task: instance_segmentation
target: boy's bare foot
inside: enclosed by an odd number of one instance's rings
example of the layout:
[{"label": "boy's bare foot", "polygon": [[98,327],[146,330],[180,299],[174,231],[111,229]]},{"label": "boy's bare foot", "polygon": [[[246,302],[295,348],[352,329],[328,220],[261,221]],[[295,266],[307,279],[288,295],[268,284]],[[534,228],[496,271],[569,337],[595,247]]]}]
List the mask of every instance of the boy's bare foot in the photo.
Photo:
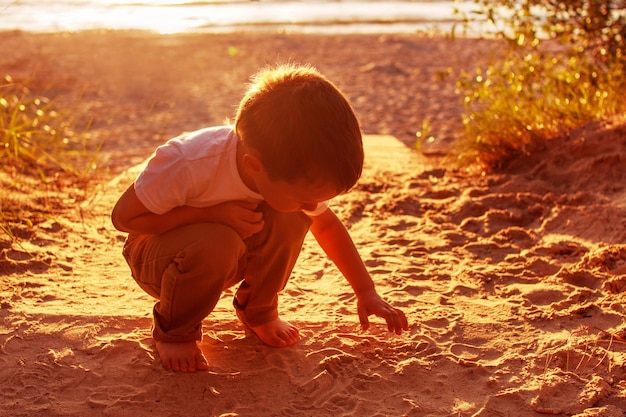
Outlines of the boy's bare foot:
[{"label": "boy's bare foot", "polygon": [[208,370],[208,364],[203,354],[195,341],[187,342],[174,343],[155,341],[157,349],[163,365],[166,369],[183,372],[192,372]]},{"label": "boy's bare foot", "polygon": [[279,318],[276,319],[267,323],[254,327],[250,327],[250,329],[262,342],[271,347],[281,348],[291,346],[299,341],[300,337],[298,329],[290,323]]}]

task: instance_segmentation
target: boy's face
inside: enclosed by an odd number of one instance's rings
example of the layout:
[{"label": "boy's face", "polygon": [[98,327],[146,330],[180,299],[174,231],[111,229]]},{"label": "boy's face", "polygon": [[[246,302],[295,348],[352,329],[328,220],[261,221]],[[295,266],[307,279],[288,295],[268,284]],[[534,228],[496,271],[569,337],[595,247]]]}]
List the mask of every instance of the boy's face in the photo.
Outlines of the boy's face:
[{"label": "boy's face", "polygon": [[268,205],[274,209],[281,212],[314,211],[319,203],[332,199],[340,193],[332,183],[320,181],[310,182],[303,180],[292,182],[272,179],[254,150],[247,148],[240,142],[238,146],[238,169],[244,183],[253,190],[262,195]]},{"label": "boy's face", "polygon": [[281,212],[314,211],[317,207],[319,203],[332,199],[339,194],[334,186],[326,184],[311,184],[304,181],[299,181],[294,184],[279,180],[272,180],[264,173],[255,177],[255,183],[259,192],[264,198],[269,206],[276,210]]}]

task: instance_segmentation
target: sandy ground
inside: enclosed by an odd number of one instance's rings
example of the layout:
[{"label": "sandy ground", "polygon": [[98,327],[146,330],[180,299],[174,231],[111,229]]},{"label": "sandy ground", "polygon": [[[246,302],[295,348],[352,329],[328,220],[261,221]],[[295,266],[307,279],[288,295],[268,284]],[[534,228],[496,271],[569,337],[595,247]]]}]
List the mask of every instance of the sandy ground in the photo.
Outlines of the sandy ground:
[{"label": "sandy ground", "polygon": [[[52,185],[22,183],[1,193],[4,201],[23,201],[24,216],[33,219],[38,228],[17,227],[14,232],[23,238],[21,247],[0,236],[0,416],[345,416],[528,417],[545,415],[623,417],[626,404],[626,123],[618,119],[586,126],[546,145],[546,149],[515,161],[506,172],[474,177],[412,150],[416,132],[427,119],[438,142],[451,141],[459,128],[460,103],[454,92],[454,75],[477,64],[478,50],[490,46],[488,41],[433,38],[404,35],[315,36],[277,34],[156,36],[137,33],[92,33],[75,35],[32,35],[9,33],[0,35],[0,71],[29,82],[33,89],[74,110],[77,122],[90,122],[94,142],[104,139],[98,185],[60,198]],[[280,303],[282,315],[300,327],[304,339],[291,349],[272,349],[247,336],[233,313],[228,292],[207,321],[202,348],[212,366],[209,372],[188,375],[163,370],[150,337],[152,299],[136,287],[120,253],[125,235],[113,230],[108,217],[112,206],[157,144],[182,131],[220,123],[232,114],[249,75],[265,64],[285,60],[313,63],[340,86],[353,102],[367,132],[398,137],[368,137],[365,173],[354,191],[337,199],[333,206],[349,228],[382,295],[407,313],[411,328],[402,336],[388,335],[379,320],[366,332],[360,332],[353,293],[313,240],[309,238]],[[58,208],[51,214],[36,211],[41,197]]]}]

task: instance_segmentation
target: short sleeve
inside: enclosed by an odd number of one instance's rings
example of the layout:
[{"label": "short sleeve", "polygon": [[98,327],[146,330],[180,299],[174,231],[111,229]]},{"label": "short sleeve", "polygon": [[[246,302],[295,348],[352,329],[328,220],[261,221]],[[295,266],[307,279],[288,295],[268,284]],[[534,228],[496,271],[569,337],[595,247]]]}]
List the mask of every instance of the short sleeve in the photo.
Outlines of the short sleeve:
[{"label": "short sleeve", "polygon": [[178,147],[167,144],[159,147],[144,169],[137,178],[134,185],[138,199],[145,205],[147,209],[156,214],[163,214],[176,207],[185,206],[191,181],[189,170]]},{"label": "short sleeve", "polygon": [[329,202],[328,200],[326,201],[320,202],[314,210],[310,211],[305,210],[304,213],[312,217],[319,216],[329,208]]}]

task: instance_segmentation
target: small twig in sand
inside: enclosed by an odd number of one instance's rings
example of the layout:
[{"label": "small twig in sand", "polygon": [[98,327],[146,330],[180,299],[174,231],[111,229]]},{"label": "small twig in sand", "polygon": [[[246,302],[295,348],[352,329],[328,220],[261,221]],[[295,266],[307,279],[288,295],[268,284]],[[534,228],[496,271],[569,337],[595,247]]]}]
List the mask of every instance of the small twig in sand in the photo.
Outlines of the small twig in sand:
[{"label": "small twig in sand", "polygon": [[541,408],[541,407],[535,409],[536,412],[542,414],[558,415],[562,413],[561,412],[559,409],[551,408]]}]

